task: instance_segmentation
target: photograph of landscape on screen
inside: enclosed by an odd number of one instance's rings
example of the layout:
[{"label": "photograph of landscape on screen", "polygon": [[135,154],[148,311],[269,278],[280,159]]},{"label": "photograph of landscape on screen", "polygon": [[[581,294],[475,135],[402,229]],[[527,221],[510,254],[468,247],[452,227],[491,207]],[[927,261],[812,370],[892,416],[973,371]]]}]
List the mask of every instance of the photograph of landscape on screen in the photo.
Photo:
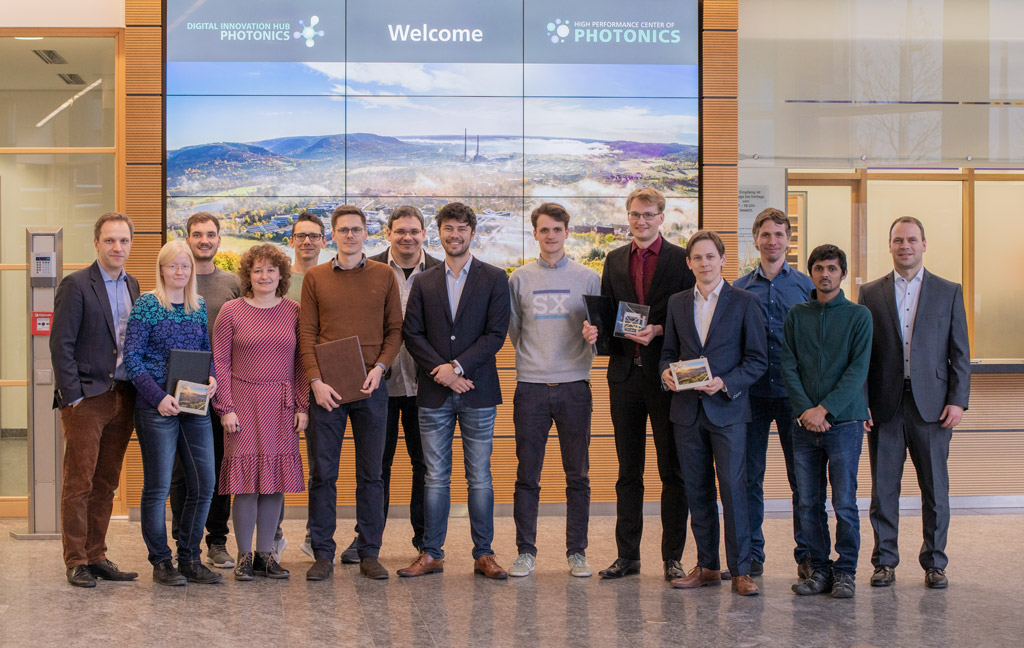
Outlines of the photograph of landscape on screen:
[{"label": "photograph of landscape on screen", "polygon": [[[431,217],[447,202],[458,199],[474,207],[480,220],[473,253],[490,262],[509,268],[537,255],[528,216],[533,207],[548,200],[564,204],[572,215],[569,255],[598,266],[607,251],[628,241],[624,199],[635,187],[655,186],[667,195],[665,234],[681,242],[697,227],[697,65],[581,63],[563,64],[490,62],[307,62],[167,61],[167,228],[170,236],[184,236],[184,222],[195,211],[210,211],[221,218],[225,250],[240,252],[257,243],[271,241],[286,246],[294,216],[310,210],[328,222],[331,211],[339,204],[356,204],[368,214],[368,254],[385,248],[382,227],[392,209],[402,204],[415,205],[428,217],[428,251],[441,254]],[[322,257],[326,260],[337,251],[331,243]]]}]

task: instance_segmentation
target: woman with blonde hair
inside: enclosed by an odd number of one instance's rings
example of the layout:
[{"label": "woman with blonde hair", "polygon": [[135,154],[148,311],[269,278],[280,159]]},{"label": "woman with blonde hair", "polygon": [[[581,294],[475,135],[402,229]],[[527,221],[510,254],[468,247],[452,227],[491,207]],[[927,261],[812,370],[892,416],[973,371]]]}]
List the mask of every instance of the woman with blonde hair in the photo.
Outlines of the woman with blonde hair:
[{"label": "woman with blonde hair", "polygon": [[[289,572],[281,567],[271,553],[285,493],[304,491],[303,471],[297,435],[306,428],[309,390],[299,353],[297,340],[299,304],[287,298],[291,272],[289,258],[276,245],[266,244],[250,248],[241,258],[238,270],[242,296],[223,305],[214,330],[214,362],[223,382],[214,402],[224,430],[224,457],[220,474],[219,493],[233,495],[232,516],[238,550],[234,579],[247,582],[257,574],[271,578],[288,578]],[[252,551],[254,529],[257,535],[255,556]]]},{"label": "woman with blonde hair", "polygon": [[[197,294],[194,257],[183,240],[171,240],[163,246],[157,257],[155,290],[139,296],[130,312],[124,347],[124,360],[127,372],[138,392],[134,419],[142,456],[144,482],[141,501],[141,525],[156,583],[164,585],[185,585],[188,581],[207,584],[219,582],[222,576],[213,573],[202,564],[200,544],[214,486],[214,456],[212,432],[209,414],[200,415],[183,412],[166,384],[169,355],[172,349],[210,351],[205,301]],[[173,566],[166,532],[165,509],[176,452],[185,470],[187,492],[180,524],[178,567]],[[211,363],[210,394],[216,392],[216,382]]]}]

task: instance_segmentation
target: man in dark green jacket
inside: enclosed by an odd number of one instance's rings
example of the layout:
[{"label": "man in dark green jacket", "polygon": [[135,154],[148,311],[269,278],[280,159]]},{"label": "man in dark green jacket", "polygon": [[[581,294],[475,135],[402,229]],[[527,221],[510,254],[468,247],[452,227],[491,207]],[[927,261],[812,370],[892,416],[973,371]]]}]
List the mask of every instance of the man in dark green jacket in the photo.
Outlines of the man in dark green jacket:
[{"label": "man in dark green jacket", "polygon": [[[847,273],[846,253],[834,245],[822,245],[813,250],[808,260],[808,270],[815,287],[810,300],[792,307],[785,321],[782,372],[794,414],[799,423],[793,433],[793,452],[799,504],[796,512],[806,535],[812,570],[812,576],[792,587],[799,596],[830,592],[833,598],[851,598],[855,591],[855,575],[860,544],[859,513],[856,499],[857,475],[865,422],[870,418],[865,390],[872,343],[872,318],[869,310],[846,299],[840,286]],[[837,521],[835,548],[840,558],[834,563],[830,560],[831,545],[825,503],[827,474],[832,488],[832,502]]]}]

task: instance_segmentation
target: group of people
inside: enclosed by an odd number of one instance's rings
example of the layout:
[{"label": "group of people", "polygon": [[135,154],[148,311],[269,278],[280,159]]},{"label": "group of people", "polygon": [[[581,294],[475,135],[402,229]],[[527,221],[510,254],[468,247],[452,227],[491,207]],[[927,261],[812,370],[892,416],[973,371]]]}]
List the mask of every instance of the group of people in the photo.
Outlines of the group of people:
[{"label": "group of people", "polygon": [[[722,278],[727,252],[718,234],[701,229],[681,248],[661,236],[666,199],[653,188],[631,192],[625,208],[632,242],[608,253],[602,276],[566,256],[570,214],[558,203],[543,203],[530,214],[539,257],[508,274],[471,254],[477,216],[465,203],[448,203],[434,217],[445,259],[425,254],[425,218],[411,205],[393,209],[387,223],[388,249],[371,259],[364,252],[366,217],[357,207],[342,205],[330,217],[337,255],[319,264],[327,239],[322,220],[306,212],[295,218],[290,239],[294,261],[273,244],[253,246],[241,256],[237,276],[214,267],[221,224],[205,211],[188,219],[186,239],[167,242],[158,255],[155,290],[139,295],[139,283],[123,270],[132,243],[132,220],[120,213],[105,214],[95,225],[96,264],[67,276],[58,286],[51,343],[60,412],[66,440],[62,508],[65,567],[72,586],[137,578],[108,560],[104,540],[123,456],[134,424],[143,458],[142,531],[157,584],[217,583],[222,577],[202,564],[200,547],[205,525],[208,565],[233,569],[236,580],[289,577],[280,563],[284,495],[306,487],[298,439],[305,430],[308,465],[307,581],[329,580],[335,568],[339,457],[349,422],[355,449],[356,537],[340,557],[371,579],[389,578],[378,559],[388,510],[391,472],[401,427],[413,470],[410,518],[417,558],[397,574],[408,578],[443,571],[455,426],[460,426],[475,571],[489,578],[526,577],[536,566],[540,479],[549,433],[555,425],[566,482],[566,556],[570,575],[588,577],[589,451],[593,403],[590,381],[599,330],[587,320],[584,294],[649,306],[645,328],[611,340],[607,374],[617,459],[616,560],[599,575],[609,580],[639,573],[647,425],[650,420],[661,481],[662,557],[665,580],[681,589],[731,582],[734,593],[754,596],[765,561],[763,485],[770,425],[775,422],[793,495],[797,593],[853,597],[859,538],[856,471],[866,428],[872,469],[873,585],[886,587],[895,581],[900,483],[908,450],[922,490],[925,541],[919,557],[929,587],[944,587],[949,516],[947,460],[952,430],[968,405],[969,355],[962,290],[923,269],[924,227],[916,218],[898,218],[889,232],[895,271],[861,288],[858,305],[843,295],[847,256],[834,245],[819,246],[808,255],[808,276],[789,266],[790,221],[780,210],[765,209],[752,225],[760,265],[731,285]],[[513,508],[518,556],[506,570],[493,555],[493,493],[490,465],[496,406],[503,401],[495,357],[508,336],[516,351],[516,384],[513,405],[517,466]],[[171,349],[212,351],[209,385],[213,414],[184,413],[165,381]],[[343,396],[322,379],[315,345],[357,336],[366,372],[359,394]],[[703,386],[678,391],[669,364],[705,357],[713,378]],[[697,544],[697,565],[687,573],[681,565],[688,518]],[[828,482],[837,521],[834,563],[825,506]],[[724,512],[727,571],[719,561],[718,491]],[[164,505],[170,495],[176,563],[167,541]],[[233,560],[225,547],[230,515],[239,552]]]}]

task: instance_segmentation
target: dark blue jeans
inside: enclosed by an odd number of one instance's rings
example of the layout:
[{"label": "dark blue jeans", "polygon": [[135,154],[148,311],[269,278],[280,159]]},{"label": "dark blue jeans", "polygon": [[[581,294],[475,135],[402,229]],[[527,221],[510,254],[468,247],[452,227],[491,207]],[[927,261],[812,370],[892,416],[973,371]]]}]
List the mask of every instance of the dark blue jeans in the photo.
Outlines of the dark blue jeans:
[{"label": "dark blue jeans", "polygon": [[795,543],[794,558],[798,564],[807,556],[808,550],[799,524],[797,487],[793,461],[792,434],[794,423],[791,404],[788,398],[752,397],[750,399],[753,418],[747,425],[746,450],[747,488],[747,505],[751,535],[751,548],[752,560],[765,563],[765,541],[762,528],[764,517],[764,497],[763,490],[770,425],[775,421],[784,457],[787,476],[792,495],[792,515]]},{"label": "dark blue jeans", "polygon": [[351,419],[355,449],[356,515],[359,532],[357,546],[360,557],[378,557],[384,528],[384,506],[385,496],[382,475],[382,458],[384,453],[388,398],[386,382],[381,381],[380,386],[366,399],[344,404],[328,412],[317,404],[311,392],[307,441],[311,460],[308,508],[308,524],[315,558],[334,559],[337,547],[334,538],[337,522],[337,484],[341,448],[347,421]]},{"label": "dark blue jeans", "polygon": [[144,482],[140,505],[142,534],[148,549],[150,563],[155,565],[173,556],[168,544],[165,516],[165,503],[168,498],[176,453],[180,459],[186,484],[186,494],[181,511],[178,533],[178,563],[197,562],[201,557],[200,545],[215,485],[214,450],[212,429],[209,415],[182,414],[166,417],[162,416],[154,408],[136,408],[134,417],[142,458]]},{"label": "dark blue jeans", "polygon": [[584,554],[588,543],[589,508],[590,504],[589,455],[592,396],[589,381],[577,381],[555,385],[519,382],[515,390],[513,416],[515,430],[517,469],[514,496],[514,519],[516,527],[516,540],[519,553],[537,554],[536,542],[541,476],[547,442],[552,423],[556,425],[563,469],[566,476],[566,555]]},{"label": "dark blue jeans", "polygon": [[450,483],[453,460],[452,447],[456,422],[459,426],[462,442],[466,477],[468,484],[468,508],[473,545],[473,559],[492,554],[491,543],[493,539],[493,503],[494,499],[490,463],[496,407],[472,408],[464,405],[459,394],[452,393],[439,408],[418,408],[423,455],[427,470],[425,481],[425,526],[423,551],[436,559],[443,558],[450,506]]},{"label": "dark blue jeans", "polygon": [[[800,522],[814,569],[827,569],[830,565],[834,570],[844,572],[854,577],[856,572],[860,542],[859,512],[856,498],[858,468],[864,434],[863,421],[852,421],[834,425],[825,433],[812,432],[799,425],[795,426],[793,436],[794,464],[799,494],[799,510]],[[825,507],[826,491],[826,478],[832,489],[832,504],[836,518],[836,533],[835,548],[839,558],[834,563],[830,560],[831,544],[827,512]]]}]

